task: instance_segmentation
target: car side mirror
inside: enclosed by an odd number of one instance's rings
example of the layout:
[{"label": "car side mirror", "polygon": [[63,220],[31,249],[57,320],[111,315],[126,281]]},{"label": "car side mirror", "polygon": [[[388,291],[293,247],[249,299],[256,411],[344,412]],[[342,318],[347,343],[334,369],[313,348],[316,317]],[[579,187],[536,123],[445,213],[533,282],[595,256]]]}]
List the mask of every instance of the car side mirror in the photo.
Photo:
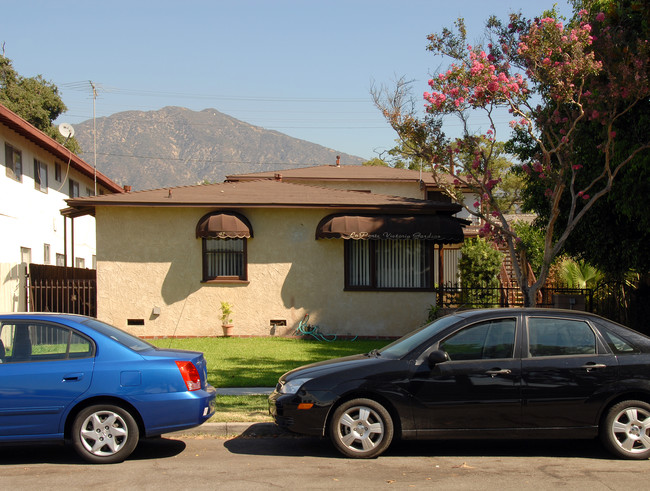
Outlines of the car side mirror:
[{"label": "car side mirror", "polygon": [[438,364],[449,360],[449,356],[447,352],[442,350],[435,350],[429,354],[428,359],[428,363],[430,367],[432,367]]}]

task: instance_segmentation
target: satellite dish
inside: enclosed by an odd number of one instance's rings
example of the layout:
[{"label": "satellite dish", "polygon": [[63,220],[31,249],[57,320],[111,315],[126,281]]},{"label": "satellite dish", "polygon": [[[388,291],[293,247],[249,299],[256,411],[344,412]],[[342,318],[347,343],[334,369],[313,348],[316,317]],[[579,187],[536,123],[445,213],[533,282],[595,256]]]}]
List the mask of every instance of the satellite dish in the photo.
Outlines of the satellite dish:
[{"label": "satellite dish", "polygon": [[72,125],[68,123],[61,123],[58,127],[59,132],[63,137],[67,139],[74,136],[74,129]]}]

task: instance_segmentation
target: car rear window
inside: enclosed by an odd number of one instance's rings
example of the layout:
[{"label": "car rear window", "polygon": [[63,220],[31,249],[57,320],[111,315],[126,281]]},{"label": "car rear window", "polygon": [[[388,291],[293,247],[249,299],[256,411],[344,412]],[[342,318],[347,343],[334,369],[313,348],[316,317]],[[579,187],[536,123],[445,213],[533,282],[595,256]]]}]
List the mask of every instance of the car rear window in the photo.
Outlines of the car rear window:
[{"label": "car rear window", "polygon": [[[603,321],[599,319],[595,322],[608,342],[613,351],[619,353],[628,353],[642,351],[646,352],[650,351],[650,337],[626,327],[610,321]],[[624,347],[622,343],[633,346],[631,351],[628,347]]]},{"label": "car rear window", "polygon": [[134,351],[138,352],[155,349],[153,345],[118,328],[94,319],[88,319],[82,323],[107,336],[126,347]]}]

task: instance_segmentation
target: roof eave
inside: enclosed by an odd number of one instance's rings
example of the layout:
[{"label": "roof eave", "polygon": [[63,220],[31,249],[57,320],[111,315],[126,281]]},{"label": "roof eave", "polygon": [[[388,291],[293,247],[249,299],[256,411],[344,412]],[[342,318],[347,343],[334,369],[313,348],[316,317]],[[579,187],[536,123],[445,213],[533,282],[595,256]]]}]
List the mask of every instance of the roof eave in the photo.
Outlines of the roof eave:
[{"label": "roof eave", "polygon": [[70,161],[71,165],[77,170],[91,179],[97,178],[97,182],[110,191],[116,193],[120,193],[125,192],[123,188],[103,174],[97,171],[91,166],[62,145],[1,104],[0,105],[0,122],[17,133],[56,157],[64,162]]}]

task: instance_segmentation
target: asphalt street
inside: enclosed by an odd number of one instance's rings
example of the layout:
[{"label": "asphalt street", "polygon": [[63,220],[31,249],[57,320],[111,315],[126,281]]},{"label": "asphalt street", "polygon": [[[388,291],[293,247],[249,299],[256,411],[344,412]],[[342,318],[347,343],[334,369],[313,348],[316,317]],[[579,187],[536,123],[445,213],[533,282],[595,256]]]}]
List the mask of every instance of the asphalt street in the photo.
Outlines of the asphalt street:
[{"label": "asphalt street", "polygon": [[265,434],[260,425],[249,425],[239,437],[221,437],[214,434],[170,434],[161,438],[142,442],[128,461],[112,465],[93,465],[84,463],[71,448],[58,445],[0,446],[0,489],[35,489],[62,490],[91,488],[95,490],[136,489],[221,489],[249,491],[253,488],[306,489],[421,489],[442,488],[458,490],[514,490],[531,489],[612,490],[647,489],[650,476],[650,463],[646,461],[625,461],[612,459],[596,441],[510,441],[400,442],[377,459],[357,460],[342,458],[325,439],[296,437],[285,434]]}]

